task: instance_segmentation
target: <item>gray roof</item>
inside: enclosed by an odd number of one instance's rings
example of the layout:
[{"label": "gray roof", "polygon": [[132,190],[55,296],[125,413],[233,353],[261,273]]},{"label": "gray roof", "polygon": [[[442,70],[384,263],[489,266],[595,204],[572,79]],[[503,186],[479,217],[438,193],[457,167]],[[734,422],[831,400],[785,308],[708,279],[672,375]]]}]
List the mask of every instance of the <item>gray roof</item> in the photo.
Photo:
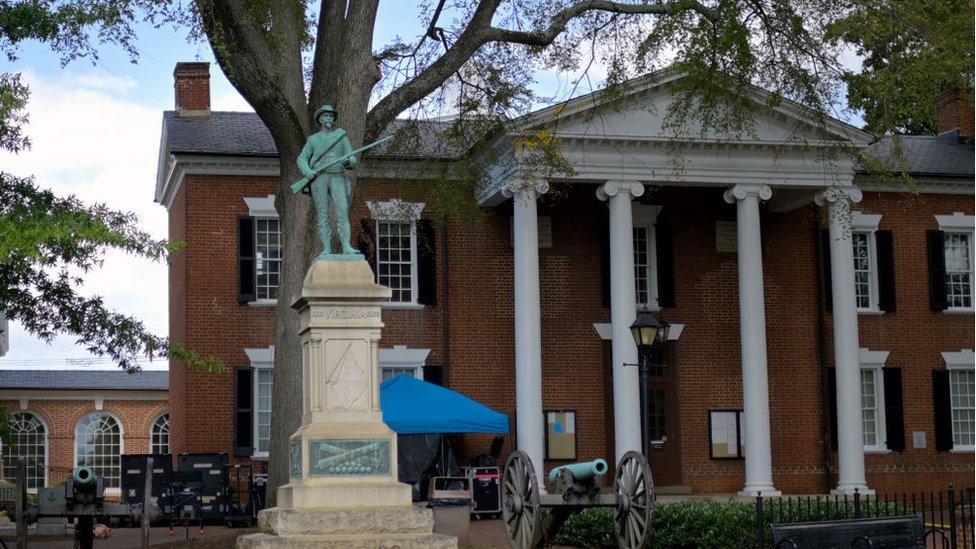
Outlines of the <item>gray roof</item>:
[{"label": "gray roof", "polygon": [[147,370],[129,373],[119,370],[46,370],[7,369],[0,371],[0,389],[8,389],[89,390],[141,390],[164,391],[169,389],[169,371]]},{"label": "gray roof", "polygon": [[[256,113],[212,111],[207,117],[179,117],[175,111],[164,111],[164,121],[170,152],[174,154],[204,154],[234,156],[276,157],[278,153],[271,134]],[[418,158],[451,159],[460,157],[471,142],[447,138],[445,134],[454,126],[451,122],[426,120],[418,121],[397,119],[381,135],[396,135],[394,147],[385,144],[367,153],[368,156],[393,158]]]},{"label": "gray roof", "polygon": [[962,140],[955,131],[935,136],[884,136],[868,148],[866,153],[882,163],[885,168],[891,171],[904,171],[916,176],[974,177],[974,146],[972,138]]}]

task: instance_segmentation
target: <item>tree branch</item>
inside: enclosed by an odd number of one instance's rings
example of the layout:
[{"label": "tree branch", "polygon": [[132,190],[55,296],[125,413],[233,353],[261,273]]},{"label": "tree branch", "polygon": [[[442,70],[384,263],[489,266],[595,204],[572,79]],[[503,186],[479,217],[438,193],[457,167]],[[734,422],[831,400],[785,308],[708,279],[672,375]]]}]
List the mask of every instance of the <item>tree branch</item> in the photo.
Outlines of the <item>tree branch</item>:
[{"label": "tree branch", "polygon": [[695,0],[677,0],[652,4],[628,4],[606,0],[586,0],[574,3],[553,15],[545,29],[534,31],[521,31],[491,27],[492,18],[501,0],[482,0],[465,29],[451,48],[414,78],[391,92],[374,106],[367,116],[366,139],[373,139],[399,114],[434,91],[463,66],[482,45],[491,42],[504,42],[539,47],[548,46],[564,31],[571,20],[587,12],[600,11],[618,14],[651,15],[673,15],[689,11],[697,13],[712,22],[716,22],[720,19],[717,11]]},{"label": "tree branch", "polygon": [[702,4],[695,0],[678,0],[653,4],[626,4],[605,0],[587,0],[570,5],[551,17],[548,28],[538,31],[521,31],[491,27],[486,35],[489,41],[513,43],[539,47],[549,46],[558,35],[565,31],[568,24],[571,20],[589,11],[601,11],[618,14],[649,15],[675,15],[682,12],[692,11],[713,22],[717,22],[719,18],[717,11]]}]

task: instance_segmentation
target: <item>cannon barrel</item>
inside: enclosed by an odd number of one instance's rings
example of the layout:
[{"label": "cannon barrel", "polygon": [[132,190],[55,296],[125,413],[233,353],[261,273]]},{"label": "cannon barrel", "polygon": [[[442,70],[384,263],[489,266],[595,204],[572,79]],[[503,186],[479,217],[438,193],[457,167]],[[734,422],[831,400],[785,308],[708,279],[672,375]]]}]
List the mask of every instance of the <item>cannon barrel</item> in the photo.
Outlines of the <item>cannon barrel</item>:
[{"label": "cannon barrel", "polygon": [[605,474],[608,470],[608,465],[606,461],[602,459],[597,459],[592,461],[569,464],[552,469],[549,476],[551,481],[555,481],[563,469],[570,471],[575,479],[580,480],[586,480],[598,475]]},{"label": "cannon barrel", "polygon": [[73,484],[76,492],[95,492],[97,482],[95,473],[93,468],[89,467],[78,467],[73,472]]}]

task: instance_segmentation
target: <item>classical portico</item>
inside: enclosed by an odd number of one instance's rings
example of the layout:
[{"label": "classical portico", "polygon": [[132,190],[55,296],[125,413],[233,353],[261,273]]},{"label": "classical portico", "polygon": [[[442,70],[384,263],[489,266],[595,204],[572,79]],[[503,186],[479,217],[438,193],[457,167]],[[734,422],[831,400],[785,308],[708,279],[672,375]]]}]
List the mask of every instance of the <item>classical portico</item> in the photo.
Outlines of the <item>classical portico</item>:
[{"label": "classical portico", "polygon": [[[786,212],[818,202],[829,206],[832,256],[845,259],[832,262],[831,273],[835,314],[834,361],[837,367],[841,473],[838,491],[866,490],[860,426],[857,319],[854,308],[852,255],[849,229],[844,240],[840,211],[849,200],[858,200],[853,186],[854,156],[838,150],[838,145],[863,147],[870,137],[836,120],[818,127],[812,116],[798,105],[784,102],[772,109],[756,109],[754,131],[733,137],[690,126],[686,134],[677,136],[661,122],[670,100],[668,86],[681,75],[672,74],[643,80],[627,96],[597,114],[591,108],[601,100],[598,93],[516,119],[492,144],[496,153],[487,168],[488,182],[477,191],[480,203],[490,206],[513,199],[514,325],[518,445],[541,471],[544,451],[542,410],[547,384],[541,373],[542,355],[536,198],[549,187],[528,175],[533,149],[513,145],[541,128],[551,132],[575,173],[558,181],[592,188],[608,210],[611,339],[614,455],[617,459],[628,450],[641,450],[640,395],[637,367],[637,349],[629,330],[639,308],[635,294],[634,201],[653,187],[690,187],[722,189],[725,202],[735,207],[739,343],[742,389],[741,398],[745,480],[740,495],[779,495],[774,479],[775,461],[771,431],[770,400],[789,398],[788,394],[770,394],[762,245],[761,212]],[[757,104],[768,99],[757,89]],[[688,324],[683,332],[692,333],[699,327]]]}]

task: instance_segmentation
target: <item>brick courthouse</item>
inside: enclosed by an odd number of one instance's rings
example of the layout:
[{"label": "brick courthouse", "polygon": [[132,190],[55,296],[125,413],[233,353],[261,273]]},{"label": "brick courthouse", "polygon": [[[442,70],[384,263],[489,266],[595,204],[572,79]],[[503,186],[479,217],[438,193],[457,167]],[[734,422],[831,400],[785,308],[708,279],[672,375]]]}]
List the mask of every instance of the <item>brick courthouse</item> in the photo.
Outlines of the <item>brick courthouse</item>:
[{"label": "brick courthouse", "polygon": [[[550,129],[577,174],[550,184],[521,178],[508,134],[461,152],[423,138],[423,162],[389,153],[365,158],[353,210],[354,236],[395,298],[383,311],[382,377],[406,373],[444,384],[511,415],[513,431],[504,452],[519,446],[539,465],[552,449],[546,444],[548,412],[571,412],[577,459],[610,458],[640,446],[637,370],[635,346],[627,329],[640,305],[652,307],[673,326],[666,355],[649,388],[655,448],[650,458],[656,484],[693,492],[800,493],[862,490],[901,491],[974,483],[973,104],[962,94],[940,96],[939,136],[904,136],[898,156],[892,138],[878,140],[836,120],[816,128],[803,109],[790,103],[757,112],[754,135],[741,139],[691,137],[674,140],[660,124],[674,76],[658,74],[639,80],[614,109],[594,109],[600,94],[527,115],[511,127]],[[169,211],[170,238],[187,242],[170,266],[170,336],[238,368],[218,378],[171,366],[170,397],[173,452],[230,452],[244,459],[266,459],[269,444],[275,310],[281,239],[272,197],[278,185],[278,161],[272,139],[255,114],[210,111],[208,64],[180,63],[175,70],[176,110],[165,112],[155,199]],[[472,221],[435,224],[429,203],[433,163],[448,168],[461,158],[487,162],[487,178],[476,194],[490,214]],[[875,181],[852,156],[820,156],[824,143],[842,143],[903,164],[915,179],[916,194]],[[460,437],[454,446],[465,457],[487,451],[487,437]],[[422,130],[434,136],[442,125],[430,121]],[[676,170],[675,146],[684,164]]]}]

